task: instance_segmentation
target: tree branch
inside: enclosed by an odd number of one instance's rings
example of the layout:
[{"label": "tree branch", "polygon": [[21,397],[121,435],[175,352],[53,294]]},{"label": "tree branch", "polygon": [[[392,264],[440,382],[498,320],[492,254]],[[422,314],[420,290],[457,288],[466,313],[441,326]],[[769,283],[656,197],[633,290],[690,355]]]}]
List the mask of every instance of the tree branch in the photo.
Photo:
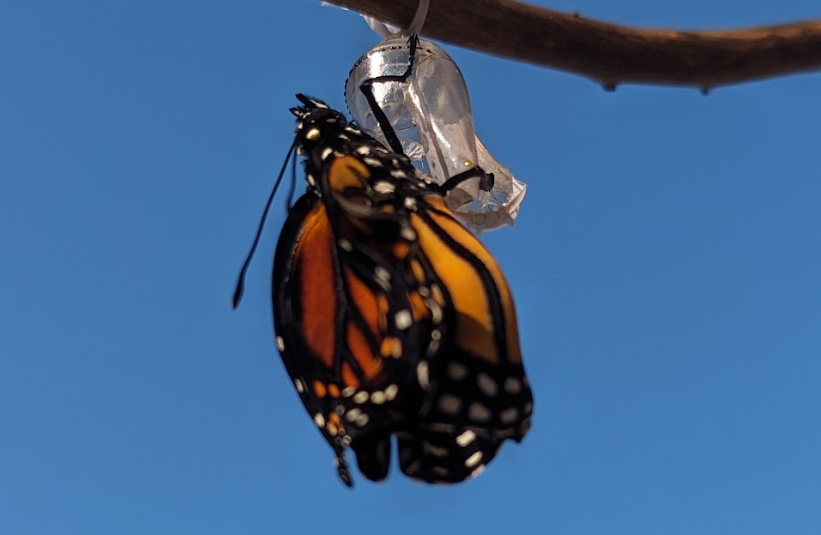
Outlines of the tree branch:
[{"label": "tree branch", "polygon": [[[703,32],[641,29],[615,25],[535,7],[508,0],[431,0],[427,18],[422,33],[432,38],[491,54],[538,64],[589,77],[611,90],[619,83],[634,83],[700,87],[705,90],[718,86],[821,68],[821,20],[736,30]],[[418,0],[328,0],[334,4],[368,14],[406,28],[415,13]]]}]

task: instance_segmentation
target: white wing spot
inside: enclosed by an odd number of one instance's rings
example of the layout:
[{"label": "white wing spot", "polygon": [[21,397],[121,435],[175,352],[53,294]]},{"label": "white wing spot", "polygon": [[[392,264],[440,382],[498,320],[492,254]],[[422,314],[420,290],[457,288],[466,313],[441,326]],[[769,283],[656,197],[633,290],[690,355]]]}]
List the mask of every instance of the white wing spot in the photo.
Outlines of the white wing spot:
[{"label": "white wing spot", "polygon": [[365,157],[364,159],[363,157],[363,162],[372,167],[383,167],[384,163],[380,160],[375,158]]},{"label": "white wing spot", "polygon": [[415,198],[409,197],[404,198],[404,203],[405,207],[411,210],[415,210],[417,206],[417,203]]},{"label": "white wing spot", "polygon": [[482,464],[481,464],[477,467],[471,472],[470,477],[472,478],[477,476],[484,472],[486,465]]},{"label": "white wing spot", "polygon": [[380,405],[386,401],[386,397],[383,391],[376,391],[370,394],[370,402],[376,405]]},{"label": "white wing spot", "polygon": [[440,324],[443,318],[441,306],[434,302],[429,303],[429,309],[431,313],[431,321],[435,324]]},{"label": "white wing spot", "polygon": [[300,379],[298,379],[293,382],[298,393],[302,394],[305,390],[305,387],[304,382]]},{"label": "white wing spot", "polygon": [[400,232],[401,237],[409,241],[415,240],[417,236],[416,232],[411,228],[407,227],[403,227]]},{"label": "white wing spot", "polygon": [[284,340],[281,336],[277,336],[276,339],[276,345],[279,351],[281,352],[285,350]]},{"label": "white wing spot", "polygon": [[330,147],[327,147],[322,151],[321,155],[321,159],[324,160],[328,158],[333,152],[333,151]]},{"label": "white wing spot", "polygon": [[435,446],[426,441],[423,444],[423,449],[426,453],[430,453],[432,455],[436,457],[447,457],[449,452],[446,448]]},{"label": "white wing spot", "polygon": [[[390,171],[390,175],[395,178],[403,179],[407,178],[407,174],[403,171],[399,169],[394,169]],[[395,165],[398,163],[395,159],[391,162]]]},{"label": "white wing spot", "polygon": [[320,132],[318,128],[314,127],[310,129],[305,133],[305,137],[309,140],[315,140],[319,139],[320,135]]},{"label": "white wing spot", "polygon": [[519,394],[522,390],[522,383],[517,378],[513,377],[508,377],[505,381],[503,386],[505,391],[511,394]]},{"label": "white wing spot", "polygon": [[392,401],[396,396],[398,392],[398,386],[395,384],[390,384],[385,390],[385,396],[388,401]]},{"label": "white wing spot", "polygon": [[368,415],[363,413],[363,414],[359,415],[357,419],[356,420],[356,424],[360,426],[360,427],[365,425],[368,423],[369,419]]},{"label": "white wing spot", "polygon": [[381,266],[374,267],[374,274],[375,278],[384,282],[389,282],[391,277],[390,276],[390,272],[385,268]]},{"label": "white wing spot", "polygon": [[325,420],[322,414],[320,413],[316,413],[314,417],[314,421],[317,426],[321,428],[325,427]]},{"label": "white wing spot", "polygon": [[457,415],[462,406],[462,402],[459,398],[454,395],[450,394],[445,394],[440,397],[438,403],[439,409],[444,413],[451,416]]},{"label": "white wing spot", "polygon": [[455,381],[462,381],[468,376],[469,372],[466,366],[460,363],[454,362],[448,364],[447,369],[448,376]]},{"label": "white wing spot", "polygon": [[500,421],[505,424],[511,424],[517,419],[518,415],[518,410],[514,407],[505,410],[500,413]]},{"label": "white wing spot", "polygon": [[360,409],[356,408],[353,408],[348,411],[345,416],[346,419],[351,422],[355,421],[362,413]]},{"label": "white wing spot", "polygon": [[358,404],[360,404],[364,403],[368,400],[369,394],[365,391],[358,391],[353,397],[353,401]]},{"label": "white wing spot", "polygon": [[470,444],[474,439],[475,441],[476,436],[475,432],[469,429],[455,438],[457,443],[460,447],[464,447]]},{"label": "white wing spot", "polygon": [[338,242],[340,248],[348,252],[351,252],[353,248],[352,243],[348,240],[344,238],[341,238]]},{"label": "white wing spot", "polygon": [[341,395],[344,397],[349,397],[354,394],[355,390],[355,388],[351,386],[345,388],[341,391]]},{"label": "white wing spot", "polygon": [[478,402],[473,402],[468,409],[468,417],[472,420],[479,422],[485,422],[491,419],[491,414],[490,410]]},{"label": "white wing spot", "polygon": [[399,330],[404,330],[410,327],[413,321],[411,313],[407,310],[401,310],[396,313],[394,318],[396,326]]},{"label": "white wing spot", "polygon": [[489,397],[495,397],[498,392],[498,388],[496,383],[490,376],[485,373],[480,373],[477,377],[477,384],[480,390]]},{"label": "white wing spot", "polygon": [[436,475],[442,477],[446,477],[449,473],[448,469],[442,466],[435,466],[431,468],[431,472]]},{"label": "white wing spot", "polygon": [[373,190],[380,194],[392,194],[395,190],[395,185],[389,182],[385,181],[378,181],[373,186]]},{"label": "white wing spot", "polygon": [[423,361],[417,365],[417,378],[419,383],[422,388],[427,389],[430,387],[429,375],[429,371],[427,362]]},{"label": "white wing spot", "polygon": [[481,451],[477,451],[469,457],[465,462],[465,467],[470,468],[478,464],[482,458],[483,455]]}]

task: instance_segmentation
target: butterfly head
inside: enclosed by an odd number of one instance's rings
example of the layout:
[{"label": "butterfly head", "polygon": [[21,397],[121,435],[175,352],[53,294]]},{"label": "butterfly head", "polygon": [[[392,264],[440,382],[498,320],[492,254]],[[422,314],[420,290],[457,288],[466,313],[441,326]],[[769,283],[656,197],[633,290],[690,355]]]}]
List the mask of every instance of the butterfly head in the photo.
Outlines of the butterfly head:
[{"label": "butterfly head", "polygon": [[334,149],[340,140],[340,133],[344,132],[349,127],[345,116],[339,112],[330,108],[322,101],[299,94],[296,96],[304,106],[291,108],[291,113],[297,118],[296,131],[297,148],[300,154],[309,155],[317,151],[323,152],[328,148]]}]

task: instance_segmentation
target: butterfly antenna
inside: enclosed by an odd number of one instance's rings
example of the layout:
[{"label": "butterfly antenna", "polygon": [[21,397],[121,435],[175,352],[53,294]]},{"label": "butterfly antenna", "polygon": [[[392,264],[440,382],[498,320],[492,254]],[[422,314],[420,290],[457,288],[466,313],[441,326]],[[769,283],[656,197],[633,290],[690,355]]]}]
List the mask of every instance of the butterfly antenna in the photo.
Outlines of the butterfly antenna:
[{"label": "butterfly antenna", "polygon": [[291,181],[290,186],[288,194],[286,198],[286,211],[290,211],[290,210],[294,203],[293,198],[294,193],[297,180],[296,173],[296,160],[297,156],[296,151],[292,151],[292,161],[291,170],[292,168]]},{"label": "butterfly antenna", "polygon": [[244,292],[244,281],[249,265],[259,243],[264,225],[275,195],[279,187],[292,154],[295,150],[297,143],[297,139],[295,138],[286,156],[285,160],[273,187],[264,209],[256,234],[249,252],[241,268],[231,303],[232,309],[237,308]]}]

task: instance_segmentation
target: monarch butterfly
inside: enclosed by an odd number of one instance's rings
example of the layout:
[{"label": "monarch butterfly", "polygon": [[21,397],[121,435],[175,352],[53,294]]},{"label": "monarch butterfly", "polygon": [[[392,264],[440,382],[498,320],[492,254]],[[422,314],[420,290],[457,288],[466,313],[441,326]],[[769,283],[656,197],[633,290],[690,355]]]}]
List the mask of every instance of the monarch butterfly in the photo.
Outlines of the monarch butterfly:
[{"label": "monarch butterfly", "polygon": [[[521,441],[530,427],[532,397],[521,359],[512,294],[497,263],[476,237],[456,220],[442,198],[450,184],[439,186],[420,176],[404,154],[393,153],[319,100],[297,94],[302,106],[290,109],[297,118],[295,148],[304,157],[307,191],[292,205],[276,246],[272,283],[272,297],[276,343],[286,369],[309,415],[335,452],[338,475],[347,486],[353,486],[345,451],[352,448],[361,474],[374,482],[387,478],[392,436],[396,436],[400,470],[411,478],[430,483],[455,483],[480,473],[507,439]],[[234,293],[234,307],[241,297],[244,274],[259,239],[259,231]]]}]

